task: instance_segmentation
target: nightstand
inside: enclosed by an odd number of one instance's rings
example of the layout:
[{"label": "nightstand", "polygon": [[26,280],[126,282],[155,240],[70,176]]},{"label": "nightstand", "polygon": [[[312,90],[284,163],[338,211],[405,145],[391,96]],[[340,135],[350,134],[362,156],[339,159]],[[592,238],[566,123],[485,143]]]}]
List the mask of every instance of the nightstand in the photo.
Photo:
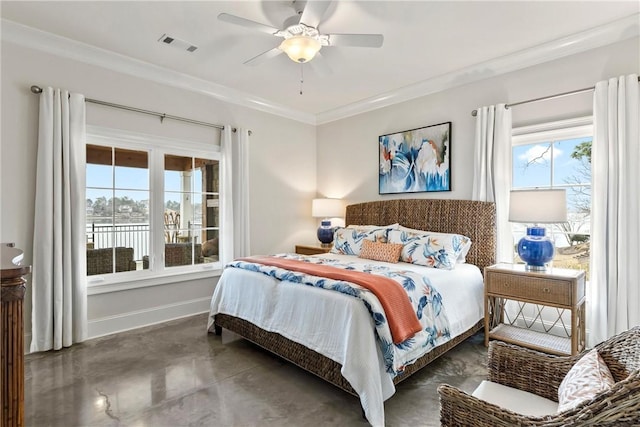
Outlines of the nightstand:
[{"label": "nightstand", "polygon": [[331,247],[326,248],[324,247],[316,246],[300,245],[296,245],[295,248],[295,253],[303,255],[312,255],[328,253],[331,249]]},{"label": "nightstand", "polygon": [[[485,346],[492,339],[496,339],[536,350],[558,355],[574,355],[585,349],[585,272],[580,270],[553,268],[542,271],[527,271],[523,264],[498,264],[485,268],[485,284],[484,296],[485,314]],[[552,307],[556,309],[552,319],[542,315],[544,307]],[[570,330],[561,315],[567,310],[571,313]],[[533,304],[534,316],[525,316],[525,304]],[[563,330],[564,337],[548,333],[552,328]],[[506,311],[506,300],[513,301]]]}]

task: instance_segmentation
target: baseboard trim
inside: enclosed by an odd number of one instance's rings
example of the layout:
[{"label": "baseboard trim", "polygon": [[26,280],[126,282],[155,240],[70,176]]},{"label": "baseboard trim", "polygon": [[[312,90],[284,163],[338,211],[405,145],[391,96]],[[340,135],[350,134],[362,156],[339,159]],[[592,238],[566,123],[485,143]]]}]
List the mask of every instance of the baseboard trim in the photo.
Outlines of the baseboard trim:
[{"label": "baseboard trim", "polygon": [[[95,319],[88,321],[88,339],[92,339],[104,336],[127,331],[156,324],[209,312],[211,297],[195,299],[155,307],[147,309],[134,311]],[[29,332],[24,334],[24,354],[30,354],[30,347],[33,333]]]},{"label": "baseboard trim", "polygon": [[88,339],[91,339],[152,325],[208,312],[210,307],[210,297],[207,297],[159,306],[147,309],[134,311],[90,320],[88,323]]}]

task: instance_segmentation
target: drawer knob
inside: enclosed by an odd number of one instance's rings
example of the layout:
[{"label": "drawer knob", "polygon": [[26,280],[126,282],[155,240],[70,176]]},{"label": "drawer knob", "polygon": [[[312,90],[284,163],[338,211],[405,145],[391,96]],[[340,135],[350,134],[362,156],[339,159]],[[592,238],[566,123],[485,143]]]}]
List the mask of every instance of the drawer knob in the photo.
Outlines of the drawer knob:
[{"label": "drawer knob", "polygon": [[549,288],[545,288],[543,289],[544,293],[550,293],[550,289]]}]

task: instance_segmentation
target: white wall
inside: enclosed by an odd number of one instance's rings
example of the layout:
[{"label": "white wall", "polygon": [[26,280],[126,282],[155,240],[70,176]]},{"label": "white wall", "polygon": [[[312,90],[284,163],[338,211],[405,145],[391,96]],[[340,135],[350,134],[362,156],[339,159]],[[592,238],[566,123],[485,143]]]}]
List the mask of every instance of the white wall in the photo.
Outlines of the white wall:
[{"label": "white wall", "polygon": [[[640,71],[640,40],[636,38],[620,43],[434,94],[353,117],[315,127],[220,101],[201,95],[88,65],[2,42],[2,120],[0,162],[0,242],[11,241],[24,250],[27,264],[32,260],[35,173],[37,140],[38,97],[28,91],[31,84],[59,87],[82,93],[89,97],[211,122],[252,129],[250,168],[251,237],[252,253],[290,252],[296,243],[314,243],[316,223],[310,217],[310,200],[317,194],[332,197],[343,197],[352,202],[399,197],[378,195],[378,135],[385,134],[452,120],[452,191],[443,193],[421,193],[405,196],[468,199],[472,192],[471,172],[475,119],[469,114],[475,107],[503,102],[513,102],[590,86],[606,78]],[[174,315],[204,307],[215,285],[215,278],[112,293],[89,296],[89,320],[97,334],[108,330],[108,322],[125,327],[143,319],[160,319],[159,308]],[[87,124],[200,141],[218,141],[210,129],[168,121],[162,124],[155,118],[87,104]],[[591,114],[591,96],[587,94],[538,104],[514,107],[514,126]],[[28,291],[25,308],[25,330],[30,332],[30,295]]]},{"label": "white wall", "polygon": [[[12,242],[25,251],[25,263],[32,263],[34,205],[38,115],[38,97],[29,91],[31,85],[59,87],[82,93],[87,97],[204,121],[247,128],[253,131],[250,144],[250,206],[252,252],[258,254],[293,251],[295,243],[314,241],[315,223],[310,216],[310,202],[316,191],[315,127],[217,100],[212,98],[66,59],[22,47],[2,41],[2,105],[0,173],[0,242]],[[206,308],[217,279],[212,278],[113,293],[89,296],[88,305],[90,330],[97,334],[105,333],[109,322],[123,326],[136,326],[141,319],[162,320],[158,307],[177,316],[193,310]],[[162,123],[155,117],[117,110],[87,103],[87,124],[212,143],[218,141],[217,130],[166,120]],[[25,333],[31,332],[30,282],[25,302]]]},{"label": "white wall", "polygon": [[[318,193],[347,199],[353,202],[405,197],[467,199],[471,198],[475,121],[470,112],[480,106],[502,103],[511,103],[592,86],[598,81],[625,74],[640,73],[640,39],[634,38],[622,42],[517,71],[487,79],[320,126],[317,130],[317,147]],[[378,136],[448,121],[452,122],[451,154],[452,166],[452,192],[447,192],[382,196],[378,194]],[[541,122],[590,115],[592,110],[592,94],[588,93],[551,101],[513,107],[513,122],[515,127]]]}]

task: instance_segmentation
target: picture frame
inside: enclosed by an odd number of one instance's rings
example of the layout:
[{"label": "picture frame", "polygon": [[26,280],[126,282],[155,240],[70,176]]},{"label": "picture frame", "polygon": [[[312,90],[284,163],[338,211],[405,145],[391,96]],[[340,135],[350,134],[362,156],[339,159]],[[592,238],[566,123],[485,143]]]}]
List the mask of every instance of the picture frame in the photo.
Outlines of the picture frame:
[{"label": "picture frame", "polygon": [[451,191],[451,121],[437,124],[379,136],[379,195],[388,194]]}]

